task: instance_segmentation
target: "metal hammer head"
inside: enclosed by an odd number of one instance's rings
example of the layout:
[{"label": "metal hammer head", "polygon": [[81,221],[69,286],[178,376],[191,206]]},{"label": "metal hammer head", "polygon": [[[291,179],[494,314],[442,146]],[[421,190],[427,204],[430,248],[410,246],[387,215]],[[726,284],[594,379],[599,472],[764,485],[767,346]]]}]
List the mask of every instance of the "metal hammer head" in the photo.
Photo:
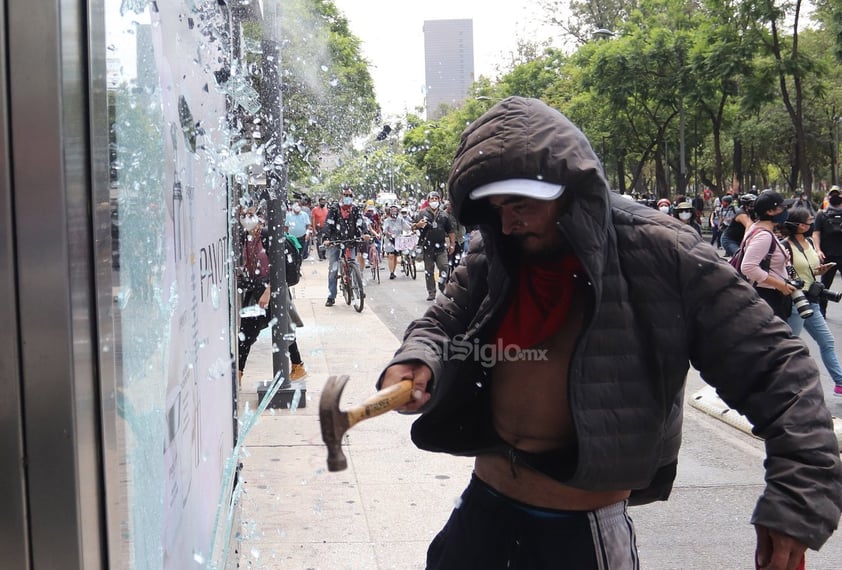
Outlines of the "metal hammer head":
[{"label": "metal hammer head", "polygon": [[331,376],[327,379],[320,398],[319,409],[319,415],[323,441],[326,445],[328,450],[328,456],[327,460],[328,470],[332,472],[343,470],[347,468],[347,460],[342,449],[342,438],[350,426],[347,412],[340,411],[339,402],[345,386],[349,379],[349,375]]}]

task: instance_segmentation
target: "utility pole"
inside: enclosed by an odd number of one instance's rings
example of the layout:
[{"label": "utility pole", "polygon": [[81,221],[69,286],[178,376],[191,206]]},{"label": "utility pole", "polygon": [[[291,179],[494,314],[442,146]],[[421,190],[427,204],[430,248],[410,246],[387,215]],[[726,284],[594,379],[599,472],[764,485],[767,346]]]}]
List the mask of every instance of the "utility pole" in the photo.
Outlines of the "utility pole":
[{"label": "utility pole", "polygon": [[[283,157],[283,104],[280,87],[281,83],[280,72],[280,0],[263,0],[263,20],[261,102],[261,124],[266,133],[264,149],[264,167],[266,175],[267,203],[267,220],[269,235],[269,248],[271,295],[270,299],[273,373],[273,381],[280,380],[281,384],[269,407],[288,407],[298,391],[292,388],[289,378],[289,345],[294,339],[290,332],[290,297],[286,280],[286,257],[285,218],[287,207],[286,187],[287,181],[286,163]],[[298,407],[306,406],[306,392],[302,389],[299,393]],[[265,382],[261,387],[269,389]]]},{"label": "utility pole", "polygon": [[677,184],[679,193],[687,195],[687,180],[686,171],[685,148],[685,117],[683,101],[683,94],[679,101],[680,134],[679,155],[679,174]]},{"label": "utility pole", "polygon": [[833,180],[833,184],[838,185],[840,180],[839,169],[840,141],[840,134],[839,130],[840,121],[842,121],[842,117],[838,116],[833,116],[834,126],[834,144],[832,160]]}]

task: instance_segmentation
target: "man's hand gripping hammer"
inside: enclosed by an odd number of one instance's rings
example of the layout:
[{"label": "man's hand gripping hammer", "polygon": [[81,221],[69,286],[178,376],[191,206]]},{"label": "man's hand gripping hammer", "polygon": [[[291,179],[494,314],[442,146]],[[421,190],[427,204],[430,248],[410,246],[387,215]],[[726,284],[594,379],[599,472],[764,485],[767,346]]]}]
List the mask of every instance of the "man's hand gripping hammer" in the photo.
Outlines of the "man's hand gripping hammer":
[{"label": "man's hand gripping hammer", "polygon": [[327,466],[331,472],[347,469],[347,460],[342,449],[342,438],[349,429],[361,421],[404,406],[413,400],[412,394],[413,380],[405,380],[381,390],[360,405],[345,411],[340,411],[339,406],[340,397],[350,376],[330,376],[327,380],[320,397],[319,414],[322,436],[328,450]]}]

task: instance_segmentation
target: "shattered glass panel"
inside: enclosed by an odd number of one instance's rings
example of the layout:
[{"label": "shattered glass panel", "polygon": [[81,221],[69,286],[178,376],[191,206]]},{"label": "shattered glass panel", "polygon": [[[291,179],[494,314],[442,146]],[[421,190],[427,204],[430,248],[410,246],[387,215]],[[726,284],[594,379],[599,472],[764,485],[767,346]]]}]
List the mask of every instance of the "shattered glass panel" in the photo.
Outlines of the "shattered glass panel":
[{"label": "shattered glass panel", "polygon": [[105,429],[114,429],[118,448],[109,463],[110,488],[120,488],[119,497],[109,497],[109,527],[119,528],[119,544],[108,549],[123,554],[118,566],[140,569],[222,567],[232,536],[236,461],[235,435],[233,299],[230,188],[235,178],[246,179],[259,160],[247,149],[235,148],[231,143],[241,138],[228,122],[231,101],[253,111],[260,106],[256,91],[227,70],[238,68],[232,62],[228,7],[217,0],[184,0],[168,2],[127,0],[106,4],[106,46],[108,94],[113,286],[117,370],[116,401],[117,417],[104,419]]}]

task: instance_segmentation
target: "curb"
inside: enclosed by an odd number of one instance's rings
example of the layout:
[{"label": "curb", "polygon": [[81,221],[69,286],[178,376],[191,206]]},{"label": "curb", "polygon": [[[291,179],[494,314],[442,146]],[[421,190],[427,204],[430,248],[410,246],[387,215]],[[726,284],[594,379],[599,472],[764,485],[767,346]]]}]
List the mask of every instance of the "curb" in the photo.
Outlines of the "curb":
[{"label": "curb", "polygon": [[[715,389],[710,386],[705,386],[692,394],[689,401],[689,405],[738,429],[749,435],[758,439],[752,432],[752,425],[747,418],[735,410],[731,409],[716,393]],[[842,449],[842,419],[833,416],[832,420],[835,435],[840,446]]]}]

